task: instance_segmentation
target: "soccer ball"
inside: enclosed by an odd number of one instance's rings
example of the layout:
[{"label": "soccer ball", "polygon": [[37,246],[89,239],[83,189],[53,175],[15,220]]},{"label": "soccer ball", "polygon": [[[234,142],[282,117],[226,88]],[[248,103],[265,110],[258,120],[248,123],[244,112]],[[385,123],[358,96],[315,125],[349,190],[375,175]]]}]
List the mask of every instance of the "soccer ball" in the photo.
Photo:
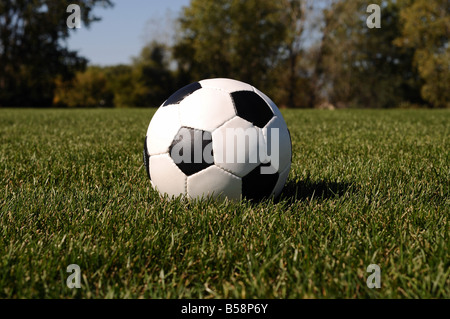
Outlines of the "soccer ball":
[{"label": "soccer ball", "polygon": [[262,92],[250,85],[236,80],[219,78],[204,80],[187,85],[174,93],[159,107],[149,124],[145,140],[143,158],[145,167],[152,186],[162,195],[166,194],[170,197],[182,196],[199,199],[209,197],[237,200],[244,198],[255,200],[277,196],[281,193],[290,172],[292,148],[289,130],[279,110],[273,101]]}]

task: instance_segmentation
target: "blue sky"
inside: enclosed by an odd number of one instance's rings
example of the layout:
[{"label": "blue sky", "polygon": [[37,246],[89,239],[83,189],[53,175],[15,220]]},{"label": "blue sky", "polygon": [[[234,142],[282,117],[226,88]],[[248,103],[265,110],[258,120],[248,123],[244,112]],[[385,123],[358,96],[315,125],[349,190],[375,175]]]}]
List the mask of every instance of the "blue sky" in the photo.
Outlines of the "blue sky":
[{"label": "blue sky", "polygon": [[72,50],[76,50],[83,56],[89,58],[90,64],[105,65],[110,65],[122,63],[129,63],[132,56],[138,56],[142,48],[145,44],[153,39],[157,39],[161,41],[169,41],[174,32],[172,20],[176,18],[182,7],[188,5],[191,0],[113,0],[115,5],[113,8],[105,9],[99,7],[94,10],[95,14],[103,18],[101,21],[91,24],[89,29],[82,25],[82,28],[73,32],[67,41],[68,47]]}]

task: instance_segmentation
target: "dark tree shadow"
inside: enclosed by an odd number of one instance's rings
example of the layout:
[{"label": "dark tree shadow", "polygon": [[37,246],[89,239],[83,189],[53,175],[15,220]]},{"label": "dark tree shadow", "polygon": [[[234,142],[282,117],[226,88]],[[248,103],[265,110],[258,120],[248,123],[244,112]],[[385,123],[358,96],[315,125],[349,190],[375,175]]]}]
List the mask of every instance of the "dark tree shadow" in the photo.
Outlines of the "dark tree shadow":
[{"label": "dark tree shadow", "polygon": [[355,192],[355,185],[350,183],[342,183],[330,181],[312,181],[308,179],[299,181],[289,180],[286,184],[280,196],[276,200],[276,202],[285,201],[291,202],[309,200],[318,198],[323,200],[340,197],[347,193],[351,193]]}]

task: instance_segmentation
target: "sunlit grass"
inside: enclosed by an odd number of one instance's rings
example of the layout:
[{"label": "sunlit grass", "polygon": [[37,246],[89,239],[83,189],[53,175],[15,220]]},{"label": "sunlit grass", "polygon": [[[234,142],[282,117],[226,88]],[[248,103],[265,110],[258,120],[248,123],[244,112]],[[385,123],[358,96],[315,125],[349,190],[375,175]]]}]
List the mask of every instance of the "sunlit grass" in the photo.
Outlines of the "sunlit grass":
[{"label": "sunlit grass", "polygon": [[[115,110],[14,110],[2,109],[0,115],[0,297],[24,298],[106,298],[336,298],[395,298],[416,297],[449,298],[450,279],[449,236],[449,111],[406,110],[283,111],[293,139],[293,165],[284,193],[279,200],[258,203],[164,201],[150,188],[141,159],[143,140],[154,109]],[[68,264],[79,264],[82,275],[82,288],[70,290],[66,285]],[[366,284],[368,264],[378,264],[381,268],[381,289],[369,289]]]}]

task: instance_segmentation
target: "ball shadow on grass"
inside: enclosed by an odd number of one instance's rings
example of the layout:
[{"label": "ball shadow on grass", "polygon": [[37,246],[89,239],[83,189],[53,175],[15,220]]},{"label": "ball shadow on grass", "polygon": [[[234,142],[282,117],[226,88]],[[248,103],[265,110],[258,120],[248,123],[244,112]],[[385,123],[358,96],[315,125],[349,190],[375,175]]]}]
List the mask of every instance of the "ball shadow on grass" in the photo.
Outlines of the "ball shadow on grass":
[{"label": "ball shadow on grass", "polygon": [[293,180],[289,180],[286,184],[280,196],[276,200],[276,202],[286,201],[290,202],[310,200],[317,198],[323,200],[341,197],[348,192],[353,193],[355,190],[355,185],[350,183],[327,181],[313,181],[309,180],[303,180],[297,181]]}]

